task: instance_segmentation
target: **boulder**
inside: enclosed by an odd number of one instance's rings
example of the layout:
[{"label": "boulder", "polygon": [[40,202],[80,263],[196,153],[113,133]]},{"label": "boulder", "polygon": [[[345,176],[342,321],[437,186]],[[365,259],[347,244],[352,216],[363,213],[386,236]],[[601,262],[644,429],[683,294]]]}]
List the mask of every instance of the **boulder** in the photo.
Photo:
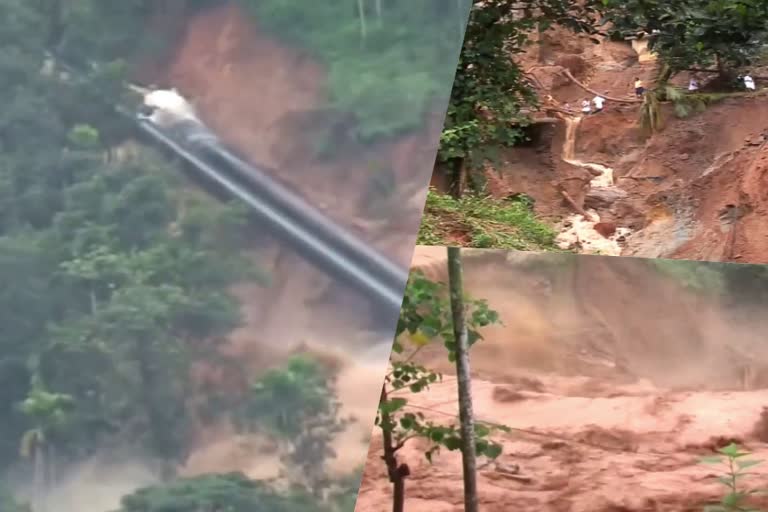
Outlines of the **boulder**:
[{"label": "boulder", "polygon": [[609,207],[618,200],[626,198],[628,194],[624,190],[614,187],[593,187],[586,194],[584,203],[586,208],[600,209]]},{"label": "boulder", "polygon": [[593,229],[605,238],[609,238],[616,233],[617,227],[614,222],[599,222],[594,225]]}]

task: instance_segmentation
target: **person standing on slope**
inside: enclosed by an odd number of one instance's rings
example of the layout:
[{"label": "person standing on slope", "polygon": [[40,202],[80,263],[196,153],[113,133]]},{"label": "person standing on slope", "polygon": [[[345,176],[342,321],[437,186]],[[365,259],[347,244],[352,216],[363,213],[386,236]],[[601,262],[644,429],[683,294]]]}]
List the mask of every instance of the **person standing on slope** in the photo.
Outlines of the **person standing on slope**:
[{"label": "person standing on slope", "polygon": [[694,93],[698,91],[699,87],[698,81],[695,77],[690,79],[689,84],[688,90],[690,93]]},{"label": "person standing on slope", "polygon": [[591,101],[594,103],[595,107],[595,113],[599,113],[603,111],[605,100],[604,98],[599,95],[598,95]]},{"label": "person standing on slope", "polygon": [[582,106],[582,113],[585,115],[590,115],[591,113],[591,104],[590,100],[586,99],[584,99],[581,104]]},{"label": "person standing on slope", "polygon": [[635,79],[634,88],[635,86],[635,93],[638,98],[642,98],[645,92],[643,81],[642,81],[639,77]]}]

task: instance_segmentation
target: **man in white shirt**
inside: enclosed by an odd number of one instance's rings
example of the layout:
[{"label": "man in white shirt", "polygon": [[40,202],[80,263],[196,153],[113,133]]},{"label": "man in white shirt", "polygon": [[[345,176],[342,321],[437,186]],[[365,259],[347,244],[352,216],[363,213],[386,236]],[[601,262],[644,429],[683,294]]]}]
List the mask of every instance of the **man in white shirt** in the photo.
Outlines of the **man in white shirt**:
[{"label": "man in white shirt", "polygon": [[591,103],[588,99],[584,99],[581,104],[582,108],[582,113],[586,115],[592,114],[591,113]]},{"label": "man in white shirt", "polygon": [[605,100],[604,98],[598,95],[591,101],[594,103],[595,107],[595,113],[599,113],[603,111]]},{"label": "man in white shirt", "polygon": [[756,89],[755,83],[753,78],[748,74],[743,77],[743,82],[745,86],[746,89],[750,91],[755,91]]},{"label": "man in white shirt", "polygon": [[699,86],[698,82],[696,78],[691,78],[689,82],[689,86],[688,88],[689,92],[693,93],[698,91],[699,87]]}]

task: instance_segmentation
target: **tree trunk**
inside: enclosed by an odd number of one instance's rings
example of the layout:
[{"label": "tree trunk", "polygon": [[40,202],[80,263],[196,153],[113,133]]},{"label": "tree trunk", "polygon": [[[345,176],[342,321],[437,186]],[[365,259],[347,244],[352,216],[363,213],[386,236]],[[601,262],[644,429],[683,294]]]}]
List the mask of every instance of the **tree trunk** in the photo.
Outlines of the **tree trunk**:
[{"label": "tree trunk", "polygon": [[64,13],[62,4],[62,0],[53,0],[48,2],[47,9],[49,24],[46,42],[47,49],[57,50],[63,38],[66,27],[64,23]]},{"label": "tree trunk", "polygon": [[450,297],[453,325],[453,330],[456,343],[456,365],[458,381],[458,399],[459,403],[462,461],[463,469],[465,512],[477,512],[478,506],[476,471],[475,433],[472,404],[468,338],[463,297],[463,282],[461,256],[461,249],[457,247],[447,247]]},{"label": "tree trunk", "polygon": [[544,28],[541,21],[536,23],[536,33],[537,57],[537,61],[541,64],[545,63],[545,52],[543,51],[544,45],[542,44],[544,37]]},{"label": "tree trunk", "polygon": [[666,87],[673,74],[672,69],[668,64],[662,64],[662,68],[657,81],[657,88],[662,89]]},{"label": "tree trunk", "polygon": [[466,167],[464,158],[455,158],[450,163],[451,168],[450,185],[450,190],[449,188],[450,195],[456,199],[463,197],[463,193],[466,187]]},{"label": "tree trunk", "polygon": [[35,512],[46,512],[49,491],[46,478],[46,446],[45,441],[40,440],[34,445],[33,452],[33,494],[34,506],[33,508]]},{"label": "tree trunk", "polygon": [[[396,455],[398,447],[395,445],[390,427],[392,421],[390,415],[382,412],[381,419],[383,438],[383,459],[387,468],[388,477],[393,486],[393,495],[392,512],[404,512],[405,487],[405,479],[409,474],[409,467],[405,464],[399,464]],[[384,403],[388,397],[386,390],[386,385],[384,385],[381,392],[380,403]]]},{"label": "tree trunk", "polygon": [[728,83],[729,79],[730,79],[728,71],[719,53],[715,54],[716,63],[716,67],[718,72],[718,76],[722,82],[724,84]]}]

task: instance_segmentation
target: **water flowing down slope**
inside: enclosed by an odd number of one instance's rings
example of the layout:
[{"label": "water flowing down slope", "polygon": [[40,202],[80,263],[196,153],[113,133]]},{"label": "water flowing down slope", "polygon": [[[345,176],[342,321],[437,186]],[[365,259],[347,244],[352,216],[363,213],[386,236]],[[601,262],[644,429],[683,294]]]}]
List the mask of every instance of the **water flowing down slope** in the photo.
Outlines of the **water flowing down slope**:
[{"label": "water flowing down slope", "polygon": [[[562,249],[569,249],[578,248],[581,253],[617,256],[621,255],[623,244],[631,233],[629,228],[614,228],[612,233],[601,232],[596,226],[601,223],[600,215],[595,209],[585,210],[586,216],[580,213],[576,213],[566,218],[562,223],[562,229],[556,240]],[[576,117],[564,116],[566,126],[565,141],[563,145],[562,159],[566,163],[573,166],[589,170],[594,177],[588,182],[592,192],[611,193],[616,190],[613,169],[597,163],[584,162],[576,158],[576,149],[578,130],[583,117]]]}]

